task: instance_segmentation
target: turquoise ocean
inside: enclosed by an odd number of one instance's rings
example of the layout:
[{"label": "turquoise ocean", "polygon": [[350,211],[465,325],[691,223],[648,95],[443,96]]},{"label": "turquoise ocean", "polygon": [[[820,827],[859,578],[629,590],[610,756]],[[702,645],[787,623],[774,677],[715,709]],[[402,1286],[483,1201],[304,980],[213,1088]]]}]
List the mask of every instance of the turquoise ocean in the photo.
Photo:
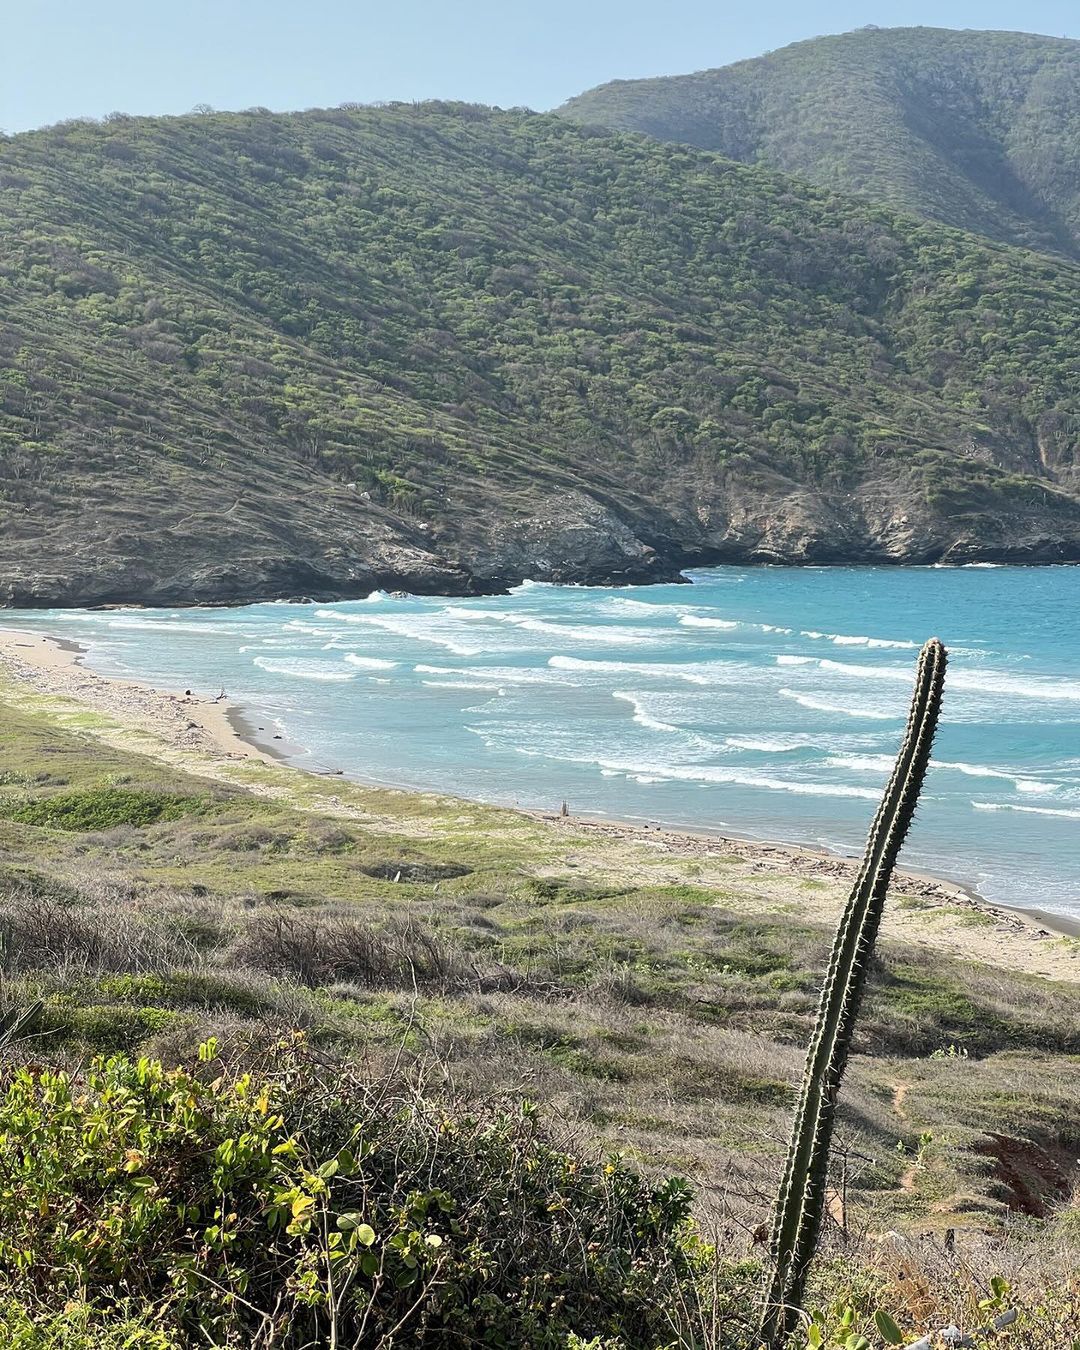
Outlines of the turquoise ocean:
[{"label": "turquoise ocean", "polygon": [[857,851],[860,847],[904,724],[914,661],[922,639],[939,635],[952,650],[943,727],[904,863],[970,884],[994,901],[1080,915],[1080,569],[980,567],[961,568],[720,568],[686,574],[691,584],[619,589],[525,584],[506,596],[468,599],[375,595],[353,602],[265,604],[229,609],[8,611],[0,622],[80,642],[93,669],[166,688],[228,694],[255,724],[305,750],[297,762],[381,783],[438,790],[489,802],[618,818]]}]

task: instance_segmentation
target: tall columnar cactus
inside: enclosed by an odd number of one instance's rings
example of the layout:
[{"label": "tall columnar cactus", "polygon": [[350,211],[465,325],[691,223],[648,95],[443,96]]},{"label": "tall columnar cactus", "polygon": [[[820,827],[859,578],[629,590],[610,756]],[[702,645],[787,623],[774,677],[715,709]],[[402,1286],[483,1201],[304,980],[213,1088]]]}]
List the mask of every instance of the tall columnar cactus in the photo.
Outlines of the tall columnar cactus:
[{"label": "tall columnar cactus", "polygon": [[863,861],[838,928],[811,1041],[784,1172],[776,1202],[770,1246],[771,1270],[763,1307],[761,1337],[768,1350],[780,1350],[797,1324],[806,1274],[817,1243],[825,1203],[830,1145],[838,1095],[891,875],[913,817],[930,758],[943,692],[947,654],[940,640],[931,639],[920,654],[907,730],[889,783],[872,826]]}]

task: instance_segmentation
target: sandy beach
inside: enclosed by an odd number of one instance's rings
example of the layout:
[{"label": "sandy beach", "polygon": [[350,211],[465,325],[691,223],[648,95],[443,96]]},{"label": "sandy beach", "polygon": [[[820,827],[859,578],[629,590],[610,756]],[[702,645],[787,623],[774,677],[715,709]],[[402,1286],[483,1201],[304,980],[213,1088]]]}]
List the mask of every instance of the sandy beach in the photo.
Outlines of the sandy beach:
[{"label": "sandy beach", "polygon": [[[170,692],[98,674],[83,664],[81,647],[62,639],[6,628],[0,630],[0,671],[23,690],[93,710],[120,734],[138,736],[138,748],[212,777],[227,776],[229,768],[246,762],[270,766],[282,773],[281,794],[293,774],[337,778],[341,771],[312,761],[304,751],[269,732],[225,697],[199,697],[193,692]],[[560,836],[566,864],[589,872],[598,866],[597,846],[609,870],[613,851],[624,850],[626,875],[639,875],[645,865],[659,880],[669,859],[671,878],[684,880],[688,863],[707,877],[714,867],[729,887],[734,869],[744,881],[748,912],[762,909],[764,890],[775,908],[797,906],[808,917],[834,920],[839,897],[855,874],[856,862],[811,847],[538,812],[516,812]],[[1080,919],[988,903],[973,890],[925,873],[902,870],[895,875],[891,890],[896,902],[888,909],[883,929],[885,935],[949,953],[1070,981],[1080,981]],[[325,798],[328,808],[353,815],[343,795]],[[404,802],[412,795],[400,789]]]}]

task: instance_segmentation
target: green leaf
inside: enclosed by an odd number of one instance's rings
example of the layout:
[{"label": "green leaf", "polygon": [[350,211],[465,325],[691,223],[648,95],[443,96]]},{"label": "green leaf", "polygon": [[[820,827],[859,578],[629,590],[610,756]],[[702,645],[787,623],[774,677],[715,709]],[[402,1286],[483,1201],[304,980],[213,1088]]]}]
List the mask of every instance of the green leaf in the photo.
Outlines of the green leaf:
[{"label": "green leaf", "polygon": [[376,1238],[375,1230],[363,1220],[363,1215],[359,1212],[353,1211],[340,1214],[336,1226],[340,1231],[355,1233],[356,1239],[361,1245],[369,1247],[375,1242]]},{"label": "green leaf", "polygon": [[903,1345],[903,1335],[896,1323],[889,1314],[880,1309],[874,1312],[874,1321],[878,1332],[888,1345]]}]

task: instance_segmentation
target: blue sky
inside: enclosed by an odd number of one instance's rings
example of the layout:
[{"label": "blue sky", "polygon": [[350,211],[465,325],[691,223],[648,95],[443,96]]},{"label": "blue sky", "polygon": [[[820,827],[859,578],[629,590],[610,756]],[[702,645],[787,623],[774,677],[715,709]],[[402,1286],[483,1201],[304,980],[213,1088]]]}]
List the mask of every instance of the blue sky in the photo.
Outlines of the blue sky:
[{"label": "blue sky", "polygon": [[767,0],[757,4],[717,0],[380,0],[26,0],[0,0],[0,128],[10,133],[70,117],[110,113],[180,113],[202,102],[224,110],[260,105],[280,110],[387,99],[451,98],[543,109],[606,79],[677,73],[720,65],[822,33],[844,31],[867,23],[1016,29],[1080,38],[1080,6],[1076,0],[824,0]]}]

